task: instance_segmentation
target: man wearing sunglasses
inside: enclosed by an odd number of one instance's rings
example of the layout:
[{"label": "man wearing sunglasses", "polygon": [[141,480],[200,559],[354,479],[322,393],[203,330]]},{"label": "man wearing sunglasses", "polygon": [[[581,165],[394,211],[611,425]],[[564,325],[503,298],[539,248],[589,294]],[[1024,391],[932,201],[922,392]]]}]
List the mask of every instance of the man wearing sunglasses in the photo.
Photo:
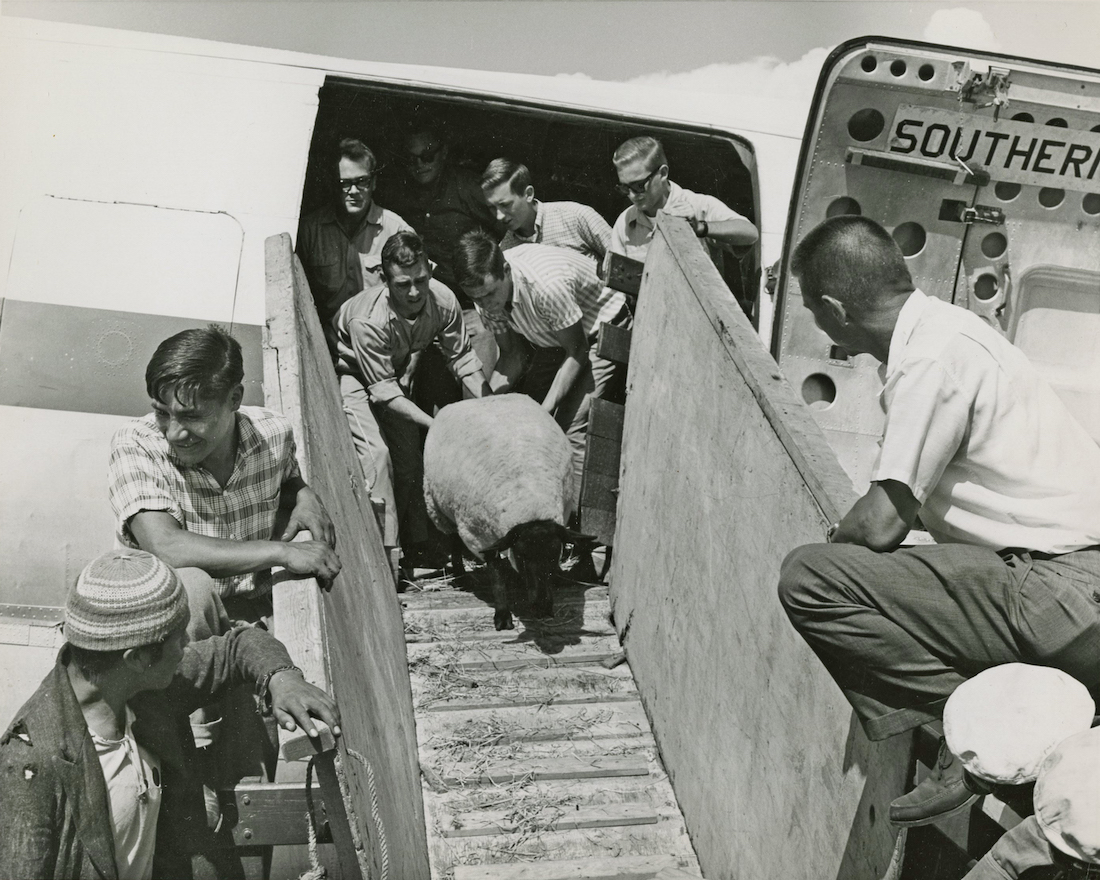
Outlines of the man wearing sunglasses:
[{"label": "man wearing sunglasses", "polygon": [[373,199],[378,164],[371,150],[359,139],[346,138],[339,142],[333,201],[302,219],[298,232],[296,252],[303,265],[330,350],[335,353],[335,338],[332,321],[340,306],[358,292],[381,283],[381,251],[386,241],[398,231],[411,231],[411,227],[397,214],[380,207]]},{"label": "man wearing sunglasses", "polygon": [[484,230],[498,241],[505,231],[485,199],[477,173],[451,163],[448,145],[437,128],[417,120],[408,131],[403,142],[404,177],[392,192],[387,191],[388,201],[413,227],[424,243],[429,258],[434,265],[433,277],[455,291],[465,310],[473,307],[456,286],[452,268],[452,252],[460,237],[469,231]]},{"label": "man wearing sunglasses", "polygon": [[[486,330],[472,304],[456,283],[452,266],[453,251],[460,237],[471,231],[485,231],[498,241],[506,230],[485,200],[477,173],[451,162],[449,146],[440,127],[418,116],[409,124],[402,142],[404,174],[387,189],[385,201],[412,225],[422,242],[432,266],[432,277],[453,291],[458,298],[473,350],[487,370],[491,370],[499,354],[492,335]],[[411,363],[408,372],[429,410],[457,401],[461,396],[461,391],[450,375],[443,360],[433,347]]]},{"label": "man wearing sunglasses", "polygon": [[704,240],[712,258],[721,271],[723,264],[722,250],[729,250],[737,256],[756,243],[759,236],[755,226],[715,197],[696,193],[681,187],[669,179],[669,167],[661,143],[653,137],[643,136],[629,139],[619,146],[613,157],[619,183],[616,189],[632,203],[618,218],[612,230],[610,251],[644,263],[654,231],[657,212],[661,211],[688,219],[696,235]]}]

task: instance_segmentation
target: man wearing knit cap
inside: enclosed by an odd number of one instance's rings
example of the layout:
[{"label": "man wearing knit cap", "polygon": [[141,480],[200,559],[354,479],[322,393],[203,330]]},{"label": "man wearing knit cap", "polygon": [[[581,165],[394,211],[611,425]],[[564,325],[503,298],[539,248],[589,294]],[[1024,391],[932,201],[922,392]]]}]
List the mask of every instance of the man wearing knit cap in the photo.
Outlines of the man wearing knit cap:
[{"label": "man wearing knit cap", "polygon": [[220,875],[234,870],[232,848],[217,847],[215,833],[208,828],[201,784],[190,772],[195,752],[187,714],[236,683],[254,684],[267,710],[289,731],[299,726],[314,736],[318,717],[339,734],[339,711],[327,694],[305,682],[280,642],[262,629],[245,627],[192,644],[187,635],[189,604],[178,575],[160,559],[142,551],[123,549],[100,556],[83,570],[68,597],[64,630],[66,640],[55,665],[0,739],[0,813],[7,827],[0,837],[0,876],[26,878],[117,878],[124,880],[192,876],[193,869]]}]

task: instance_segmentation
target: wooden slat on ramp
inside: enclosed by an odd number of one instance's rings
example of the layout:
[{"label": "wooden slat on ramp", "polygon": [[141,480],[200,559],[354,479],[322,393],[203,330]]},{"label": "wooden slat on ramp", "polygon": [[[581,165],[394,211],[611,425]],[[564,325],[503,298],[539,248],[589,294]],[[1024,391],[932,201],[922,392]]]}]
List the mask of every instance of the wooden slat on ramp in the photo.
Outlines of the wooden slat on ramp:
[{"label": "wooden slat on ramp", "polygon": [[402,595],[422,771],[432,876],[444,880],[471,878],[564,878],[622,880],[656,878],[662,871],[679,870],[679,876],[700,876],[698,864],[632,678],[611,625],[606,587],[563,584],[555,593],[555,618],[541,622],[516,615],[516,630],[500,632],[493,630],[493,611],[480,584],[484,571],[470,573],[467,592],[443,582],[431,582],[432,589]]}]

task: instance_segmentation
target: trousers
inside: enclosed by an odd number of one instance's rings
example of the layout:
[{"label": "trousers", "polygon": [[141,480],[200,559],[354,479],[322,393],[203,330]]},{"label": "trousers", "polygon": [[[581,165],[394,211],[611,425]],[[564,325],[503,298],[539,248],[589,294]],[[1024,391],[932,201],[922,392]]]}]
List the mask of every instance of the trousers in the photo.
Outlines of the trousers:
[{"label": "trousers", "polygon": [[[625,398],[626,366],[600,357],[593,342],[589,349],[588,360],[579,376],[559,404],[554,414],[555,419],[566,435],[572,449],[575,500],[574,509],[578,511],[584,470],[587,429],[593,400],[600,399],[621,404]],[[532,358],[514,390],[527,394],[541,403],[545,398],[565,357],[564,348],[540,348],[532,346]],[[610,323],[627,328],[631,326],[630,314],[625,310]]]},{"label": "trousers", "polygon": [[963,880],[1068,880],[1100,880],[1100,865],[1089,865],[1071,858],[1052,846],[1044,835],[1034,816],[1030,816],[1003,835],[992,848],[965,876]]},{"label": "trousers", "polygon": [[345,374],[340,376],[340,390],[354,445],[363,469],[364,477],[372,495],[385,501],[384,543],[390,546],[422,542],[429,537],[427,514],[423,494],[423,474],[422,431],[416,424],[391,413],[383,406],[372,404],[366,389],[357,377]]},{"label": "trousers", "polygon": [[939,717],[946,699],[961,682],[987,668],[1008,662],[1024,662],[1060,668],[1096,692],[1100,681],[1100,548],[1089,548],[1057,556],[1025,551],[999,551],[960,543],[920,546],[881,553],[853,544],[811,544],[795,549],[782,563],[778,595],[792,623],[820,659],[851,703],[870,739],[879,741]]}]

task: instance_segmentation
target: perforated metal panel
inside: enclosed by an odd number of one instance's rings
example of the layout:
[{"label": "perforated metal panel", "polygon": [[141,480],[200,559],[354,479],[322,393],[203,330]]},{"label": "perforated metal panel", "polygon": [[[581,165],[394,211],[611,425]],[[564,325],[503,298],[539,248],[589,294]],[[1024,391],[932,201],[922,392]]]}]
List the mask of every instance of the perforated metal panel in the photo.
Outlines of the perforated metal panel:
[{"label": "perforated metal panel", "polygon": [[788,265],[792,246],[823,219],[840,214],[862,214],[886,226],[901,247],[917,286],[926,293],[971,309],[1026,349],[1095,437],[1100,437],[1100,370],[1094,340],[1100,296],[1096,254],[1100,253],[1100,73],[917,44],[884,41],[846,44],[834,53],[822,74],[792,207],[779,287],[775,353],[786,376],[801,391],[857,488],[866,489],[882,427],[877,362],[867,354],[848,359],[812,321]]}]

